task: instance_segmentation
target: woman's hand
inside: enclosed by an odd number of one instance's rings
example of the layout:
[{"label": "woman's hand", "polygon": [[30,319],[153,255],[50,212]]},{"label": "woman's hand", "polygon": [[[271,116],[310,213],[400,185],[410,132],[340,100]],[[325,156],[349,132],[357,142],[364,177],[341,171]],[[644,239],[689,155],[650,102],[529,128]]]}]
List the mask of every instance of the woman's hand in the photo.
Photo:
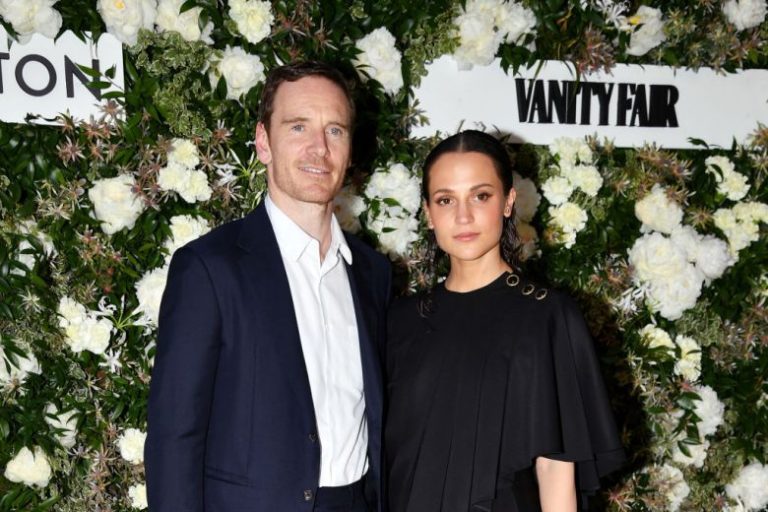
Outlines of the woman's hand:
[{"label": "woman's hand", "polygon": [[540,499],[542,512],[577,512],[577,500],[575,484],[574,463],[554,460],[539,456],[536,460],[536,474],[538,482]]}]

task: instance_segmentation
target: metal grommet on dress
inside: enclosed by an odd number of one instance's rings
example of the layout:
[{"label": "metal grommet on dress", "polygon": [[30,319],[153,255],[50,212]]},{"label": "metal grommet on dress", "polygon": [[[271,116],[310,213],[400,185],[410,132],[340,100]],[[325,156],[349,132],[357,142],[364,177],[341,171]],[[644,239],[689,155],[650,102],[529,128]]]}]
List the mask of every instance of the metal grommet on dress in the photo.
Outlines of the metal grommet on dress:
[{"label": "metal grommet on dress", "polygon": [[506,284],[511,287],[515,287],[519,284],[520,280],[520,277],[514,273],[510,273],[510,274],[506,279]]},{"label": "metal grommet on dress", "polygon": [[522,294],[527,296],[533,293],[535,289],[535,286],[532,284],[527,284],[522,290]]},{"label": "metal grommet on dress", "polygon": [[536,300],[542,300],[547,296],[548,292],[549,291],[545,288],[541,288],[536,292],[535,296]]}]

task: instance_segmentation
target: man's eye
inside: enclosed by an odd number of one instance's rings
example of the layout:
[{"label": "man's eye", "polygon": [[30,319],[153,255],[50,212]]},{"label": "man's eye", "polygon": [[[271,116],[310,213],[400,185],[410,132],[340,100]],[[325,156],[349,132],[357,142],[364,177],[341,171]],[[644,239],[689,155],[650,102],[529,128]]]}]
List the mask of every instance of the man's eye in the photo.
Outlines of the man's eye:
[{"label": "man's eye", "polygon": [[300,132],[304,131],[304,125],[298,124],[290,126],[291,131]]},{"label": "man's eye", "polygon": [[329,133],[334,136],[339,136],[343,135],[344,131],[342,128],[336,127],[330,127],[328,130]]}]

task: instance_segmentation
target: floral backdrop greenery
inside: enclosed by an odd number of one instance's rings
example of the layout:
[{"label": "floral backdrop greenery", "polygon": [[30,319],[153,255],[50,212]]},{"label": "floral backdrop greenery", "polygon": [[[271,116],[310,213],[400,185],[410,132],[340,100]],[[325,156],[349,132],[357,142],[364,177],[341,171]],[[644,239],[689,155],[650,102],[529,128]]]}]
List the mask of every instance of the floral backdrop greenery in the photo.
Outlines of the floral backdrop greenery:
[{"label": "floral backdrop greenery", "polygon": [[[355,78],[359,116],[353,169],[338,202],[338,215],[347,229],[360,233],[394,260],[402,294],[418,290],[438,279],[423,266],[425,225],[419,215],[419,164],[435,141],[409,138],[409,127],[424,120],[408,96],[432,59],[451,53],[462,68],[489,64],[496,56],[508,72],[539,59],[570,60],[584,74],[621,62],[715,67],[724,73],[737,68],[768,68],[768,25],[764,0],[574,1],[483,0],[418,2],[407,0],[0,0],[0,23],[21,42],[37,31],[51,38],[66,30],[114,33],[125,45],[126,88],[104,105],[100,118],[78,121],[62,117],[59,127],[0,124],[0,472],[0,510],[116,511],[146,508],[142,452],[159,301],[170,256],[177,248],[215,226],[249,212],[265,194],[264,167],[256,160],[251,143],[264,73],[281,62],[303,58],[327,59]],[[549,147],[509,146],[516,163],[517,211],[526,271],[577,296],[594,335],[631,463],[608,483],[596,507],[605,510],[760,510],[768,505],[768,277],[768,186],[768,126],[758,125],[746,145],[675,152],[652,146],[620,150],[598,137],[582,140],[559,139]]]}]

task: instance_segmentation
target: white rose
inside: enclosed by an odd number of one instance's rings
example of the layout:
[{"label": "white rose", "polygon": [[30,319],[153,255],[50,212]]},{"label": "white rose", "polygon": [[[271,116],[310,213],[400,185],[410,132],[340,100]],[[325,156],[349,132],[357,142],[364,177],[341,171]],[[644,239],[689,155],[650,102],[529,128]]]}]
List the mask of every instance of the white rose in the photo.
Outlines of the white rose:
[{"label": "white rose", "polygon": [[543,183],[541,188],[544,196],[552,205],[560,205],[567,202],[573,192],[574,188],[570,180],[562,176],[552,176]]},{"label": "white rose", "polygon": [[334,213],[342,229],[354,233],[360,232],[361,227],[359,217],[365,210],[365,203],[363,198],[355,193],[351,186],[344,186],[336,196],[334,200]]},{"label": "white rose", "polygon": [[40,374],[42,370],[38,361],[35,356],[31,351],[25,355],[17,355],[12,359],[6,355],[2,345],[0,343],[0,385],[4,386],[13,383],[22,384],[27,378],[29,374]]},{"label": "white rose", "polygon": [[164,247],[168,250],[168,261],[175,251],[190,242],[196,239],[210,231],[210,227],[205,219],[200,218],[189,215],[177,215],[170,219],[171,238],[164,243]]},{"label": "white rose", "polygon": [[79,320],[87,315],[87,309],[81,304],[66,295],[60,299],[58,307],[58,313],[60,317],[59,322],[60,327],[64,327],[68,324]]},{"label": "white rose", "polygon": [[664,22],[662,19],[662,12],[658,9],[643,5],[639,7],[637,12],[633,16],[629,18],[631,24],[639,28],[635,28],[631,35],[629,47],[627,49],[627,54],[635,56],[642,56],[666,40],[666,35],[664,31]]},{"label": "white rose", "polygon": [[515,204],[516,214],[518,219],[527,223],[531,221],[535,215],[541,200],[541,196],[538,192],[536,186],[533,181],[527,178],[523,178],[519,173],[513,171],[513,186],[516,192]]},{"label": "white rose", "polygon": [[740,202],[733,206],[733,211],[737,218],[741,222],[751,222],[755,223],[760,222],[768,222],[768,205],[754,201]]},{"label": "white rose", "polygon": [[52,39],[58,34],[62,24],[62,18],[60,13],[52,7],[59,0],[0,0],[0,16],[10,23],[18,35],[19,42],[26,44],[34,33],[38,33]]},{"label": "white rose", "polygon": [[649,304],[654,312],[658,312],[665,318],[671,320],[678,320],[683,312],[695,306],[700,293],[704,278],[703,274],[691,264],[685,263],[679,274],[663,279],[657,279],[650,282],[649,295]]},{"label": "white rose", "polygon": [[552,222],[558,227],[564,231],[569,232],[580,232],[584,227],[587,220],[587,214],[583,209],[574,203],[567,202],[555,207],[549,207],[548,211],[552,218]]},{"label": "white rose", "polygon": [[549,151],[558,158],[560,166],[567,165],[573,165],[579,162],[583,164],[588,164],[592,162],[593,155],[590,147],[581,139],[566,137],[557,137],[549,146]]},{"label": "white rose", "polygon": [[176,138],[172,140],[171,147],[168,153],[167,158],[169,164],[177,164],[183,167],[190,169],[194,168],[198,165],[200,160],[198,148],[192,141],[187,139]]},{"label": "white rose", "polygon": [[80,319],[70,323],[64,330],[67,342],[71,350],[76,353],[87,351],[97,354],[103,354],[109,345],[110,338],[113,329],[113,325],[107,318],[98,318],[91,314]]},{"label": "white rose", "polygon": [[677,512],[683,502],[690,492],[690,488],[686,482],[683,473],[677,468],[668,464],[662,466],[657,468],[656,480],[655,487],[663,493],[669,505],[668,512]]},{"label": "white rose", "polygon": [[672,457],[673,461],[688,466],[699,468],[703,467],[710,444],[708,440],[702,440],[697,444],[686,444],[686,447],[690,454],[690,456],[683,453],[677,442],[675,442]]},{"label": "white rose", "polygon": [[167,280],[168,269],[168,265],[148,271],[135,285],[136,294],[139,304],[136,310],[141,313],[144,319],[150,321],[153,325],[157,325],[158,321],[161,301]]},{"label": "white rose", "polygon": [[597,168],[593,165],[577,165],[572,168],[567,177],[573,186],[580,189],[589,197],[595,197],[603,184],[603,179]]},{"label": "white rose", "polygon": [[725,487],[726,493],[730,498],[740,501],[748,511],[756,511],[764,509],[768,503],[768,466],[755,462],[742,468],[734,480]]},{"label": "white rose", "polygon": [[643,231],[653,230],[668,234],[672,233],[681,223],[683,216],[683,210],[677,203],[669,199],[664,188],[657,184],[652,187],[651,192],[635,204],[635,215],[643,224]]},{"label": "white rose", "polygon": [[537,20],[533,11],[516,2],[512,1],[499,4],[496,10],[496,18],[495,22],[501,33],[505,35],[505,41],[508,43],[519,43],[523,39],[525,35],[535,33],[535,28],[537,24]]},{"label": "white rose", "polygon": [[209,21],[201,32],[200,26],[200,12],[203,10],[198,6],[181,13],[181,7],[185,0],[160,0],[157,10],[157,16],[155,22],[161,31],[176,31],[187,41],[197,41],[201,40],[209,44],[213,43],[210,35],[213,29],[213,24]]},{"label": "white rose", "polygon": [[642,281],[650,282],[658,280],[670,279],[681,273],[687,264],[687,256],[684,250],[660,233],[650,233],[644,235],[636,240],[629,252],[629,261],[634,268],[635,275]]},{"label": "white rose", "polygon": [[691,382],[697,381],[700,375],[701,369],[701,350],[696,340],[688,336],[678,335],[675,339],[676,344],[680,350],[681,355],[674,367],[675,374],[683,376],[687,380]]},{"label": "white rose", "polygon": [[250,43],[255,44],[269,36],[274,18],[272,11],[270,2],[266,1],[252,0],[230,0],[229,4],[230,8],[229,13],[230,17],[235,21],[238,30],[246,39]]},{"label": "white rose", "polygon": [[384,27],[379,27],[356,42],[356,47],[362,52],[356,56],[353,63],[357,68],[361,68],[366,73],[360,75],[366,80],[366,75],[379,82],[387,93],[395,94],[403,87],[403,81],[401,61],[402,57],[395,45],[395,37]]},{"label": "white rose", "polygon": [[473,65],[487,66],[493,61],[504,36],[494,28],[494,18],[486,16],[480,13],[470,12],[464,12],[454,19],[454,25],[458,28],[460,41],[460,45],[454,52],[453,56],[458,65],[459,69],[471,69]]},{"label": "white rose", "polygon": [[141,483],[142,484],[136,484],[131,486],[128,491],[128,495],[131,501],[131,507],[142,510],[148,508],[147,493],[145,484]]},{"label": "white rose", "polygon": [[539,239],[538,234],[533,226],[519,219],[516,224],[516,228],[520,243],[520,256],[521,260],[525,261],[539,254],[537,243]]},{"label": "white rose", "polygon": [[28,486],[35,486],[41,488],[47,486],[52,475],[52,470],[46,455],[39,446],[34,446],[34,452],[24,446],[7,464],[4,475],[10,482],[22,483]]},{"label": "white rose", "polygon": [[700,400],[695,401],[695,405],[694,412],[699,419],[697,426],[701,437],[709,436],[714,434],[719,426],[723,424],[725,406],[718,398],[717,393],[710,387],[705,385],[696,387],[696,392],[699,396]]},{"label": "white rose", "polygon": [[659,328],[652,324],[648,324],[639,331],[641,338],[651,349],[655,348],[664,347],[668,349],[667,354],[674,355],[675,344],[669,334],[661,328]]},{"label": "white rose", "polygon": [[718,192],[724,195],[730,200],[737,201],[743,199],[748,192],[750,187],[746,177],[740,173],[736,172],[733,164],[727,157],[721,156],[712,156],[705,159],[706,168],[706,172],[714,176],[718,185]]},{"label": "white rose", "polygon": [[381,214],[368,225],[368,228],[376,234],[381,248],[394,258],[406,256],[411,244],[419,239],[418,230],[419,224],[414,215],[403,214],[390,217]]},{"label": "white rose", "polygon": [[371,199],[395,199],[401,207],[410,213],[415,213],[421,205],[421,194],[419,181],[404,164],[396,163],[391,165],[386,169],[377,169],[371,176],[364,192],[365,196]]},{"label": "white rose", "polygon": [[712,281],[722,276],[726,269],[733,265],[735,261],[734,257],[730,254],[728,246],[725,242],[713,236],[709,235],[703,237],[698,246],[698,254],[696,258],[696,266],[705,276],[707,284]]},{"label": "white rose", "polygon": [[219,59],[215,61],[208,76],[214,88],[223,75],[227,85],[227,98],[239,101],[242,95],[247,94],[252,88],[265,79],[264,67],[259,56],[248,54],[242,47],[233,47],[227,46]]},{"label": "white rose", "polygon": [[55,430],[55,436],[61,446],[68,449],[73,447],[76,443],[77,427],[77,412],[75,409],[60,413],[54,404],[50,403],[45,407],[45,420],[51,428]]},{"label": "white rose", "polygon": [[146,433],[134,428],[128,428],[121,434],[117,440],[118,449],[123,459],[132,464],[139,464],[143,462],[144,458],[144,446],[146,438]]},{"label": "white rose", "polygon": [[700,251],[700,245],[703,240],[703,236],[698,233],[695,229],[690,226],[684,225],[678,225],[670,234],[670,240],[685,251],[688,261],[695,263],[701,254]]},{"label": "white rose", "polygon": [[207,175],[201,170],[191,170],[175,163],[170,163],[165,167],[160,169],[157,182],[160,189],[177,192],[187,203],[193,203],[197,201],[205,201],[211,198],[212,192],[207,180]]},{"label": "white rose", "polygon": [[133,177],[125,174],[116,177],[97,180],[88,192],[88,196],[93,205],[95,218],[101,222],[102,229],[106,234],[111,235],[124,228],[131,229],[144,209],[144,204],[136,195],[133,190],[135,183]]},{"label": "white rose", "polygon": [[756,27],[762,24],[766,17],[766,0],[728,0],[723,4],[722,9],[728,21],[734,25],[739,30],[743,30]]},{"label": "white rose", "polygon": [[136,45],[138,33],[141,28],[152,30],[157,16],[157,0],[98,0],[97,8],[103,19],[109,33],[113,34],[120,41],[130,46]]}]

